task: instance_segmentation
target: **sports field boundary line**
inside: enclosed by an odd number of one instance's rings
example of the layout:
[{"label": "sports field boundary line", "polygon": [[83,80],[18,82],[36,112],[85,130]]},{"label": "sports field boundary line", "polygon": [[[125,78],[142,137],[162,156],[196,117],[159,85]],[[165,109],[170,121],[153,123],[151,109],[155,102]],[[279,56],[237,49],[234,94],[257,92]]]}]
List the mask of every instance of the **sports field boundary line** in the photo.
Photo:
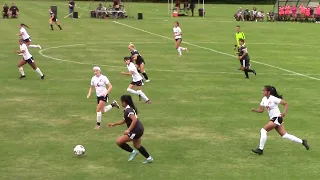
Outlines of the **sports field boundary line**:
[{"label": "sports field boundary line", "polygon": [[[38,53],[42,56],[46,58],[51,59],[57,61],[70,63],[84,65],[88,65],[93,66],[97,65],[103,67],[109,67],[113,68],[126,69],[126,67],[124,66],[120,66],[97,64],[83,62],[68,60],[62,59],[47,55],[46,56],[43,52],[48,50],[62,48],[80,46],[85,46],[90,44],[85,43],[87,44],[75,44],[56,46],[50,47],[39,50]],[[184,69],[177,70],[163,69],[156,69],[148,68],[148,71],[166,72],[187,73],[193,73],[201,75],[220,74],[224,74],[235,75],[244,74],[241,72],[227,72],[219,71],[221,72],[207,71],[196,71]],[[277,75],[284,76],[282,75],[289,76],[299,76],[296,74],[291,74],[293,73],[287,74],[281,74],[259,73],[259,75]],[[312,74],[315,75],[320,75],[320,74]],[[97,43],[91,43],[94,44],[99,44]],[[143,43],[145,42],[140,42]],[[153,42],[148,42],[151,43]]]},{"label": "sports field boundary line", "polygon": [[[289,70],[279,67],[264,63],[258,61],[250,60],[253,62],[262,65],[270,67],[284,71],[289,73],[296,74],[296,75],[305,77],[311,79],[315,80],[320,81],[320,79],[318,78],[317,78],[303,74]],[[159,34],[154,33],[138,28],[122,23],[115,21],[113,21],[113,23],[127,27],[149,34],[160,37],[170,40],[172,40],[173,39]],[[187,44],[191,46],[197,47],[201,49],[203,49],[220,54],[231,57],[235,57],[236,58],[237,56],[226,53],[212,49],[205,47],[194,44],[184,41],[182,42],[185,44]]]}]

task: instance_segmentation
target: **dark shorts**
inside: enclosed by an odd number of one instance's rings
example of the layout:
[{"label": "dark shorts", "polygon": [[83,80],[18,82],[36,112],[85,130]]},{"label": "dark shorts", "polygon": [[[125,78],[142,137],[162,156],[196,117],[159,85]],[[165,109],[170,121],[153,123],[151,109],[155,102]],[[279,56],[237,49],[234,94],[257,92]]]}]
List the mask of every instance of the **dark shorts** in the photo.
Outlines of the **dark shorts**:
[{"label": "dark shorts", "polygon": [[26,60],[25,61],[29,64],[35,63],[34,62],[34,60],[32,56],[31,58],[30,58]]},{"label": "dark shorts", "polygon": [[27,43],[27,42],[31,42],[30,36],[29,38],[22,40]]},{"label": "dark shorts", "polygon": [[178,38],[174,40],[176,41],[181,40],[182,43],[182,38]]},{"label": "dark shorts", "polygon": [[137,86],[142,86],[142,82],[143,83],[141,79],[140,81],[134,82],[132,81],[130,84]]},{"label": "dark shorts", "polygon": [[143,135],[143,129],[142,131],[132,132],[129,133],[128,136],[130,139],[138,139],[142,137]]},{"label": "dark shorts", "polygon": [[98,105],[100,101],[108,102],[108,95],[106,96],[97,96],[97,103]]},{"label": "dark shorts", "polygon": [[137,60],[136,63],[139,67],[141,64],[145,64],[145,61],[143,60]]},{"label": "dark shorts", "polygon": [[52,19],[53,22],[57,22],[57,19],[55,18]]},{"label": "dark shorts", "polygon": [[248,59],[242,59],[244,60],[240,60],[240,62],[241,66],[245,68],[249,68],[250,66],[250,60]]},{"label": "dark shorts", "polygon": [[3,12],[3,18],[9,18],[9,14],[5,12]]},{"label": "dark shorts", "polygon": [[281,117],[273,117],[270,121],[274,122],[276,125],[280,126],[283,122],[283,118]]}]

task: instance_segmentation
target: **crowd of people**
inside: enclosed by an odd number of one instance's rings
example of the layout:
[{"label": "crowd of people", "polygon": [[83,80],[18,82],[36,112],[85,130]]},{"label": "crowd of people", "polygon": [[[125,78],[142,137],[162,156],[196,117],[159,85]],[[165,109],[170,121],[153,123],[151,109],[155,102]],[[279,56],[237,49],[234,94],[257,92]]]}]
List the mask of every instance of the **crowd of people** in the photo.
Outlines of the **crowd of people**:
[{"label": "crowd of people", "polygon": [[9,5],[5,3],[3,6],[3,10],[2,12],[3,18],[18,18],[19,12],[19,8],[14,4],[16,3],[12,3],[12,6],[11,7],[7,6]]},{"label": "crowd of people", "polygon": [[[286,4],[288,5],[280,5],[278,10],[277,12],[271,11],[266,14],[267,21],[282,21],[303,22],[313,22],[320,23],[320,4],[316,7],[308,6],[304,6],[304,4],[301,4],[298,8],[296,5],[292,5]],[[244,10],[240,7],[234,15],[234,18],[238,21],[265,21],[265,12],[262,10],[258,11],[255,7],[251,10],[248,9],[248,8]]]}]

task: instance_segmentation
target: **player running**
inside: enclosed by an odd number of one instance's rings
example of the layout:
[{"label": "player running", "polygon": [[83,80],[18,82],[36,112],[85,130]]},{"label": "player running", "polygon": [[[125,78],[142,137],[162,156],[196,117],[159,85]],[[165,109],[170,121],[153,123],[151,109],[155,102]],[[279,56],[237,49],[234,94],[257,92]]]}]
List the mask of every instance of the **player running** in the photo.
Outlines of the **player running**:
[{"label": "player running", "polygon": [[246,46],[244,45],[244,41],[243,39],[239,39],[240,46],[238,50],[239,50],[238,57],[238,58],[240,61],[241,67],[239,68],[243,71],[244,71],[246,78],[249,79],[248,71],[249,72],[251,72],[255,74],[256,76],[256,71],[254,69],[250,69],[250,57],[247,50]]},{"label": "player running", "polygon": [[41,77],[41,79],[44,79],[45,75],[41,72],[40,68],[37,67],[34,61],[33,57],[30,53],[26,44],[25,44],[23,39],[19,39],[20,50],[18,51],[13,51],[20,54],[22,54],[23,57],[18,64],[19,72],[20,70],[21,75],[19,79],[22,79],[26,77],[22,66],[28,63]]},{"label": "player running", "polygon": [[[146,102],[148,104],[152,103],[151,102],[149,98],[142,92],[142,88],[141,88],[143,81],[142,83],[143,78],[141,76],[138,72],[136,67],[132,62],[131,58],[129,57],[124,57],[124,60],[127,66],[129,72],[121,72],[122,75],[127,75],[132,76],[132,81],[129,85],[127,89],[127,91],[133,94],[135,94],[139,96],[139,100],[141,100],[140,98],[142,97]],[[132,89],[136,86],[136,90]]]},{"label": "player running", "polygon": [[50,17],[49,21],[50,23],[51,30],[55,30],[53,28],[53,21],[60,29],[61,31],[62,29],[62,28],[59,23],[57,17],[56,19],[56,15],[51,11],[53,10],[49,9]]},{"label": "player running", "polygon": [[[258,109],[251,109],[252,112],[263,113],[265,108],[266,108],[269,114],[269,122],[262,128],[260,132],[261,134],[259,147],[255,149],[251,150],[255,153],[262,155],[267,138],[267,132],[272,131],[270,130],[275,129],[282,137],[291,141],[294,142],[302,144],[308,151],[309,149],[309,144],[308,146],[307,140],[303,140],[293,135],[287,133],[283,124],[283,119],[286,115],[288,108],[288,103],[282,99],[282,96],[278,94],[276,88],[272,86],[266,85],[268,86],[264,86],[263,93],[264,96],[260,104],[260,108]],[[278,105],[280,104],[284,106],[284,111],[282,114],[280,111]]]},{"label": "player running", "polygon": [[148,76],[145,71],[145,62],[143,58],[140,53],[136,50],[134,44],[132,44],[131,41],[128,47],[129,50],[131,54],[131,58],[135,63],[139,73],[143,73],[142,74],[146,81],[144,82],[150,82],[150,78],[149,80]]},{"label": "player running", "polygon": [[[101,122],[102,118],[102,112],[106,112],[110,111],[113,107],[117,107],[119,110],[119,106],[117,102],[117,101],[114,100],[110,105],[105,106],[105,102],[106,104],[108,101],[108,96],[112,89],[112,85],[107,77],[101,74],[101,72],[100,67],[96,66],[93,68],[94,74],[94,75],[91,80],[89,91],[87,97],[88,99],[91,95],[92,89],[95,88],[96,92],[97,100],[97,104],[98,104],[96,108],[97,119],[97,123],[95,128],[93,129],[100,129]],[[107,85],[108,89],[106,87]]]},{"label": "player running", "polygon": [[41,49],[41,46],[39,45],[32,45],[31,42],[31,38],[30,36],[24,27],[30,28],[28,26],[22,23],[18,26],[20,27],[20,31],[18,35],[17,33],[17,35],[22,37],[23,41],[28,45],[28,47],[34,48],[38,48]]},{"label": "player running", "polygon": [[180,51],[184,51],[188,52],[188,49],[183,47],[180,47],[180,45],[182,41],[182,31],[180,27],[179,28],[179,23],[177,20],[174,24],[173,32],[174,34],[175,43],[175,47],[177,50],[179,54],[179,58],[180,57],[182,56],[182,52]]},{"label": "player running", "polygon": [[[121,97],[122,106],[124,109],[123,113],[124,111],[123,119],[118,122],[114,123],[109,123],[108,127],[113,127],[117,125],[121,125],[125,123],[126,123],[128,129],[124,131],[123,135],[122,135],[118,138],[116,142],[119,147],[128,152],[131,153],[129,157],[128,161],[131,161],[138,155],[138,151],[146,158],[146,161],[143,162],[144,164],[153,162],[153,158],[151,157],[147,151],[141,144],[142,137],[144,132],[144,128],[143,125],[137,116],[138,112],[137,108],[136,108],[130,95],[124,95],[122,96]],[[134,146],[137,150],[139,150],[137,151],[132,149],[127,143],[128,142],[129,142],[132,141]]]}]

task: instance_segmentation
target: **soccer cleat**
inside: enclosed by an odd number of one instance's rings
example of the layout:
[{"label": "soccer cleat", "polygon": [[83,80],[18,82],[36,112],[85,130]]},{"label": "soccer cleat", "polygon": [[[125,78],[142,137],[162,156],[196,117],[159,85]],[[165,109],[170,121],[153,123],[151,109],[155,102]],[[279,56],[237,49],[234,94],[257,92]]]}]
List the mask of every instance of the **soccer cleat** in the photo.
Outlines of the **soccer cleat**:
[{"label": "soccer cleat", "polygon": [[150,157],[146,159],[147,160],[142,163],[145,164],[146,164],[154,162],[153,161],[153,159],[154,158]]},{"label": "soccer cleat", "polygon": [[253,68],[252,70],[255,75],[256,75],[256,72]]},{"label": "soccer cleat", "polygon": [[40,45],[37,46],[39,47],[37,48],[42,49]]},{"label": "soccer cleat", "polygon": [[144,82],[150,82],[150,79],[149,79]]},{"label": "soccer cleat", "polygon": [[117,107],[119,110],[120,107],[116,100],[114,100],[111,105],[114,107]]},{"label": "soccer cleat", "polygon": [[262,155],[263,154],[263,150],[262,150],[258,148],[254,149],[252,149],[253,152],[257,154]]},{"label": "soccer cleat", "polygon": [[142,100],[140,93],[139,95],[139,101],[141,101],[141,98]]},{"label": "soccer cleat", "polygon": [[21,79],[22,79],[26,77],[25,75],[22,75],[18,78]]},{"label": "soccer cleat", "polygon": [[146,103],[147,104],[151,104],[151,100],[147,100]]},{"label": "soccer cleat", "polygon": [[134,150],[133,149],[133,153],[132,151],[129,157],[128,161],[131,161],[138,155],[138,151]]},{"label": "soccer cleat", "polygon": [[45,77],[45,75],[41,76],[41,77],[42,81]]},{"label": "soccer cleat", "polygon": [[97,126],[93,129],[100,129],[100,126],[99,125],[95,125]]},{"label": "soccer cleat", "polygon": [[307,140],[302,140],[302,144],[308,151],[310,147],[309,146]]}]

